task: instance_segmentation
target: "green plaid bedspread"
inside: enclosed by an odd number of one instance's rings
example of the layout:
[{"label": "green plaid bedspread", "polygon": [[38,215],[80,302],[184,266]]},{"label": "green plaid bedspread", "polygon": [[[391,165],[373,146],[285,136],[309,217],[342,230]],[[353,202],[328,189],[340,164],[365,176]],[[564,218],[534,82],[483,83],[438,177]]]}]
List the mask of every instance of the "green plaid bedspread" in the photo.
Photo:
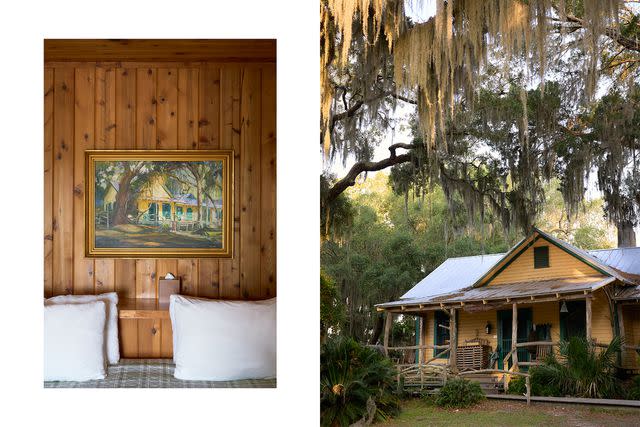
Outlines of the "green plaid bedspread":
[{"label": "green plaid bedspread", "polygon": [[173,375],[175,367],[171,359],[121,359],[119,365],[109,366],[107,377],[103,380],[94,380],[81,382],[67,381],[44,381],[44,388],[276,388],[276,379],[259,379],[228,381],[188,381],[176,379]]}]

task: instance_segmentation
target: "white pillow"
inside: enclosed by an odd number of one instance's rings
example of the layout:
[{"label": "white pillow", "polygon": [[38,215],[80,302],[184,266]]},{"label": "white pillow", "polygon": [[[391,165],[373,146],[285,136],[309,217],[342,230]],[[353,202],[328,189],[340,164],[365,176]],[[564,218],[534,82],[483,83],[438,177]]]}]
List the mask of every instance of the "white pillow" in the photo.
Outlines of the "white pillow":
[{"label": "white pillow", "polygon": [[44,381],[82,381],[105,378],[104,337],[104,330],[106,319],[106,305],[102,300],[83,304],[61,304],[44,306]]},{"label": "white pillow", "polygon": [[237,301],[209,300],[178,295],[170,295],[170,315],[173,329],[174,345],[175,377],[184,380],[205,380],[216,381],[276,377],[276,298],[262,301]]},{"label": "white pillow", "polygon": [[63,304],[84,303],[98,301],[103,301],[106,305],[106,310],[105,341],[105,353],[109,364],[118,364],[120,357],[119,348],[118,325],[118,296],[116,292],[110,292],[97,295],[61,295],[50,298],[45,301],[45,305],[58,304]]}]

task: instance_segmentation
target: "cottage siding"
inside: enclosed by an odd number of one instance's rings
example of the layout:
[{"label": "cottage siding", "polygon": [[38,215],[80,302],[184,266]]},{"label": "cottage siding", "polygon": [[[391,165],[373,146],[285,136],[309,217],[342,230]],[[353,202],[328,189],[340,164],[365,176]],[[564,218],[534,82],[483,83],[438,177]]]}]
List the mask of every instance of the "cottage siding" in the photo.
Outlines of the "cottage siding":
[{"label": "cottage siding", "polygon": [[[459,325],[458,332],[458,342],[459,346],[465,345],[466,342],[476,339],[488,340],[492,348],[495,349],[497,343],[496,332],[497,334],[496,325],[497,314],[495,310],[482,312],[470,313],[460,309],[458,320]],[[491,322],[492,330],[490,334],[486,334],[485,329],[487,322]]]},{"label": "cottage siding", "polygon": [[599,343],[609,343],[613,338],[613,323],[612,314],[610,310],[607,297],[603,290],[600,290],[593,293],[592,308],[592,338]]},{"label": "cottage siding", "polygon": [[[424,325],[423,324],[424,341],[425,345],[434,345],[434,311],[428,311],[425,316]],[[424,360],[430,360],[434,355],[434,349],[426,349],[424,355]],[[443,364],[448,363],[448,358],[441,358],[433,361],[430,363]],[[442,351],[441,349],[436,352]]]},{"label": "cottage siding", "polygon": [[[493,352],[497,346],[497,309],[478,312],[468,312],[461,308],[458,315],[458,345],[462,346],[478,338],[487,341]],[[596,342],[606,344],[610,342],[613,336],[613,330],[611,324],[611,317],[605,293],[601,290],[594,293],[592,307],[593,312],[592,325],[592,335]],[[551,324],[551,340],[556,343],[560,341],[560,302],[550,302],[526,304],[518,304],[518,308],[530,308],[532,312],[532,320],[535,325]],[[626,314],[625,323],[627,339],[633,340],[640,343],[640,308],[626,306],[624,313]],[[424,335],[425,345],[434,345],[434,312],[430,311],[425,314]],[[427,360],[433,356],[433,350],[429,349],[424,352]],[[491,333],[486,335],[485,328],[488,321],[491,325]],[[625,366],[634,367],[633,361],[628,356]],[[438,359],[433,363],[446,363],[448,359]],[[509,310],[511,306],[505,303],[500,309]]]},{"label": "cottage siding", "polygon": [[[599,272],[575,257],[554,245],[541,238],[521,254],[494,278],[489,281],[489,286],[526,281],[574,277],[576,278],[588,276],[604,276]],[[533,247],[549,246],[549,267],[534,269],[534,252]]]},{"label": "cottage siding", "polygon": [[[622,305],[622,316],[624,324],[625,334],[624,339],[626,344],[632,346],[640,346],[640,306],[636,305]],[[625,357],[624,358],[623,365],[630,368],[640,369],[640,358],[635,350],[626,350],[624,353]]]}]

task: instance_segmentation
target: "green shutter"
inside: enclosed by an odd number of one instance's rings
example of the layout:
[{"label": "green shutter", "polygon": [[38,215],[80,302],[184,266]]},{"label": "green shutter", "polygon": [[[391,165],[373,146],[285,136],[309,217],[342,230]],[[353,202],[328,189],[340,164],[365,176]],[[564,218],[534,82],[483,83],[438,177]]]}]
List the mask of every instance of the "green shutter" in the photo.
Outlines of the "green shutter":
[{"label": "green shutter", "polygon": [[549,267],[549,246],[540,246],[538,247],[534,247],[534,268],[545,268]]}]

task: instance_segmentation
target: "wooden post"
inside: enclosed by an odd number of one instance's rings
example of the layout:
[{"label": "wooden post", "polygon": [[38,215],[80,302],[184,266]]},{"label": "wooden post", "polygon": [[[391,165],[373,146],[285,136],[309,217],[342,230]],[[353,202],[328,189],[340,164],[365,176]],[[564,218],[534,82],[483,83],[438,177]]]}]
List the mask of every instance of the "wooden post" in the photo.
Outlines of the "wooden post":
[{"label": "wooden post", "polygon": [[391,330],[393,317],[393,313],[387,310],[386,317],[384,335],[383,342],[385,355],[388,357],[389,337]]},{"label": "wooden post", "polygon": [[[421,314],[419,317],[419,333],[418,344],[421,348],[424,344],[424,338],[423,334],[424,326],[424,318]],[[420,348],[417,349],[418,353],[418,362],[421,366],[424,359],[424,349]]]},{"label": "wooden post", "polygon": [[517,370],[518,366],[517,344],[518,328],[518,315],[517,304],[513,302],[512,309],[512,343],[511,350],[513,351],[512,358],[514,370]]},{"label": "wooden post", "polygon": [[617,316],[618,320],[618,329],[621,339],[623,340],[623,344],[621,350],[621,366],[625,367],[624,366],[625,362],[625,348],[624,341],[626,336],[624,326],[622,304],[616,303]]},{"label": "wooden post", "polygon": [[457,373],[457,330],[456,313],[456,309],[450,309],[450,320],[449,324],[450,338],[450,353],[449,357],[450,367],[452,372]]},{"label": "wooden post", "polygon": [[586,317],[586,336],[587,340],[591,340],[592,338],[592,303],[591,305],[592,300],[590,296],[585,299]]},{"label": "wooden post", "polygon": [[530,397],[531,395],[530,378],[528,374],[525,378],[526,388],[526,395],[527,405],[530,405]]}]

